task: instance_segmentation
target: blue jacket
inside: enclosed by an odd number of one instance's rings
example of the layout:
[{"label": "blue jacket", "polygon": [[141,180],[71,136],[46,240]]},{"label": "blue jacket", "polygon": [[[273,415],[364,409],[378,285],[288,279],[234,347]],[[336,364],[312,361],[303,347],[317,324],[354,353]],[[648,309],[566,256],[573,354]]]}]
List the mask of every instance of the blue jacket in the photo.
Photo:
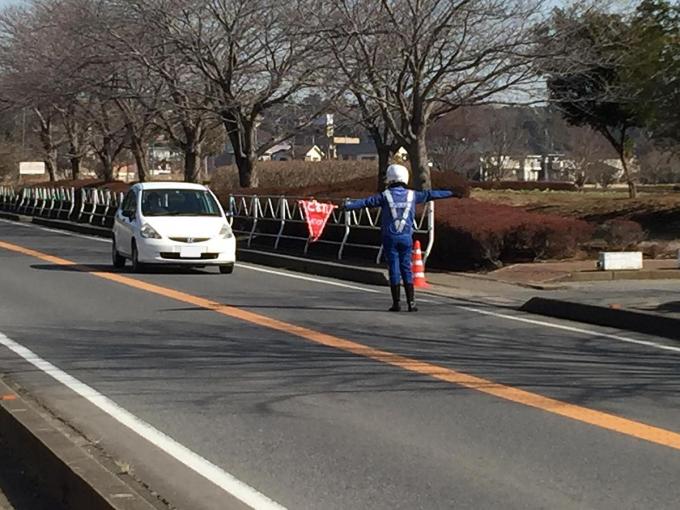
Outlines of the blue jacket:
[{"label": "blue jacket", "polygon": [[[381,207],[382,235],[390,237],[401,236],[412,236],[415,221],[416,205],[433,200],[457,196],[453,191],[446,190],[413,191],[401,186],[395,186],[383,192],[364,199],[352,200],[345,203],[345,209],[350,210]],[[386,193],[391,195],[394,205],[395,218],[388,199]],[[407,212],[409,193],[413,193],[413,199]],[[399,223],[404,220],[403,225]]]}]

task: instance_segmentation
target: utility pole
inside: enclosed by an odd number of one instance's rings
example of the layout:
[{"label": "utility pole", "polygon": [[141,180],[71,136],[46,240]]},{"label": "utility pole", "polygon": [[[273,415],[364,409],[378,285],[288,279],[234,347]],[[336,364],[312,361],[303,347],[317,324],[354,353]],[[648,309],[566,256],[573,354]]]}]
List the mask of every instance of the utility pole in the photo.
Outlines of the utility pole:
[{"label": "utility pole", "polygon": [[25,151],[25,144],[26,124],[26,113],[25,108],[26,107],[22,108],[22,152]]}]

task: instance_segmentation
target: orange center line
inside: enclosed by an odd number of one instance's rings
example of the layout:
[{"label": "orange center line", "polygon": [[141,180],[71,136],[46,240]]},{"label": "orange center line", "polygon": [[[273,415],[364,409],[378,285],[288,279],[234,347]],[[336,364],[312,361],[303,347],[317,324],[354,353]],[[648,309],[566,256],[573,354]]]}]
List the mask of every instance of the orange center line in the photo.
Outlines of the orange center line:
[{"label": "orange center line", "polygon": [[96,271],[71,261],[0,240],[0,248],[32,257],[61,266],[72,266],[76,269],[110,281],[184,303],[189,304],[262,327],[299,337],[311,342],[347,352],[445,382],[461,386],[502,399],[568,418],[597,427],[668,447],[680,450],[680,434],[675,432],[611,414],[572,404],[441,366],[407,357],[290,323],[173,289],[160,286],[115,273]]}]

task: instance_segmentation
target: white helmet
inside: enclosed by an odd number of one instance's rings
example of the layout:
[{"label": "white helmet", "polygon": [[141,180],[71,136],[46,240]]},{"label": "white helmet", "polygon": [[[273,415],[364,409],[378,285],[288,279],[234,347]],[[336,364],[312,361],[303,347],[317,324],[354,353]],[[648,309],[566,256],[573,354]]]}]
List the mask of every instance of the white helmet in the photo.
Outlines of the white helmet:
[{"label": "white helmet", "polygon": [[408,184],[409,180],[409,171],[404,165],[393,164],[388,166],[386,173],[386,183],[388,184],[399,183]]}]

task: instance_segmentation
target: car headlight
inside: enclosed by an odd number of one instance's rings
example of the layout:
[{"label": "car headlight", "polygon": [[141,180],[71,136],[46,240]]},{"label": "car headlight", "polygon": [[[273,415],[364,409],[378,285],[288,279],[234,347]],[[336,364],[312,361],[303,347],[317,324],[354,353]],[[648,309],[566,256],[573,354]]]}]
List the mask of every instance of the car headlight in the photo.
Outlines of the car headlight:
[{"label": "car headlight", "polygon": [[219,233],[219,237],[227,239],[234,237],[231,229],[229,225],[225,223],[222,227]]},{"label": "car headlight", "polygon": [[143,238],[152,239],[161,239],[161,237],[159,233],[152,227],[148,224],[144,224],[141,229],[140,231],[141,235]]}]

